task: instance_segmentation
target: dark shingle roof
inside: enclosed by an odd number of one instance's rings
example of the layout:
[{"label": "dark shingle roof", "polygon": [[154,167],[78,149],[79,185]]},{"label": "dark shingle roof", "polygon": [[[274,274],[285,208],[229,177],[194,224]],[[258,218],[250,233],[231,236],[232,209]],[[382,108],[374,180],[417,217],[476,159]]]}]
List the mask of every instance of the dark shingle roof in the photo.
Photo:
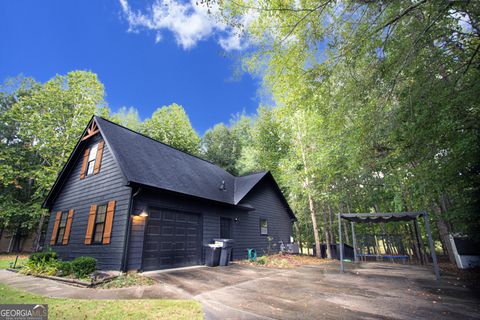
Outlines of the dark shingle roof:
[{"label": "dark shingle roof", "polygon": [[253,174],[245,176],[237,177],[236,177],[235,181],[234,202],[236,204],[241,201],[256,184],[268,173],[266,172],[261,172]]},{"label": "dark shingle roof", "polygon": [[[172,147],[95,115],[92,120],[96,122],[104,139],[108,145],[119,166],[128,182],[162,189],[228,204],[236,205],[265,177],[270,177],[278,190],[291,216],[295,217],[274,179],[269,172],[262,172],[240,177],[236,177],[214,164],[210,162]],[[61,179],[67,172],[74,154],[83,142],[80,140],[54,185],[43,205],[45,207],[49,207],[54,196],[61,186]]]},{"label": "dark shingle roof", "polygon": [[[181,151],[101,118],[95,116],[95,120],[112,151],[128,181],[154,187],[217,201],[233,204],[234,183],[235,177],[221,168],[207,161]],[[219,188],[225,181],[225,191]]]}]

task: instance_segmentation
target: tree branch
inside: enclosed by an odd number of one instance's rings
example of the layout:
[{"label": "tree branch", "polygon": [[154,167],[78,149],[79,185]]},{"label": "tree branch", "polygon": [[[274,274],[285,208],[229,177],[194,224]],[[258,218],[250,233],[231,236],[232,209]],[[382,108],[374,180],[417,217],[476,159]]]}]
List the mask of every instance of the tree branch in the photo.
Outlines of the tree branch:
[{"label": "tree branch", "polygon": [[423,0],[419,2],[414,4],[413,4],[405,9],[402,13],[396,16],[390,20],[384,25],[381,27],[376,29],[375,32],[375,33],[380,31],[394,23],[398,21],[415,9],[420,6],[427,2],[427,0]]}]

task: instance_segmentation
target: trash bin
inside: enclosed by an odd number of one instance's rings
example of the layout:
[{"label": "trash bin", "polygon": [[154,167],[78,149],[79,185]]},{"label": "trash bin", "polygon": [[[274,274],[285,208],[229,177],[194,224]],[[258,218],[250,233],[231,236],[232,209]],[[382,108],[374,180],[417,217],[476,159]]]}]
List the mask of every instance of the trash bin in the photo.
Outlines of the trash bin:
[{"label": "trash bin", "polygon": [[248,259],[250,261],[256,261],[257,255],[256,250],[254,249],[249,249],[251,248],[247,249]]},{"label": "trash bin", "polygon": [[222,247],[218,245],[212,244],[208,244],[210,245],[205,245],[205,264],[210,267],[214,267],[219,265],[220,255]]},{"label": "trash bin", "polygon": [[234,241],[233,239],[212,239],[215,241],[215,245],[217,245],[221,246],[220,262],[219,263],[220,266],[227,266],[232,256],[232,252]]}]

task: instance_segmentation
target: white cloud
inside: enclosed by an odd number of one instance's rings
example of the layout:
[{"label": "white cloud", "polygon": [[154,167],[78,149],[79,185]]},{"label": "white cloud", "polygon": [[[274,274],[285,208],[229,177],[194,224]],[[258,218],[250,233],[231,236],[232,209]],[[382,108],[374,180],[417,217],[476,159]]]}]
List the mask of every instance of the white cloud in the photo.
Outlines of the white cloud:
[{"label": "white cloud", "polygon": [[214,7],[208,8],[204,6],[196,4],[196,0],[190,0],[190,2],[182,2],[179,0],[157,0],[144,12],[132,10],[127,0],[119,0],[123,11],[129,24],[129,32],[138,32],[143,29],[152,30],[156,32],[155,42],[162,41],[164,32],[168,31],[173,34],[178,45],[185,49],[193,48],[198,42],[214,36],[222,48],[227,51],[236,50],[240,50],[246,47],[247,43],[244,38],[237,34],[228,26],[214,18],[214,14],[218,11],[218,7]]}]

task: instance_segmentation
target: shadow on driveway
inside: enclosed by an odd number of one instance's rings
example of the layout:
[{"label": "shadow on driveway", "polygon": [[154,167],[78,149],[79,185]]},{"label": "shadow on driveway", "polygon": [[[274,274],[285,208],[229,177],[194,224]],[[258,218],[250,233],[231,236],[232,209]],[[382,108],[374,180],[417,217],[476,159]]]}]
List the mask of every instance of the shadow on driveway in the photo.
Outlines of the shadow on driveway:
[{"label": "shadow on driveway", "polygon": [[339,274],[337,263],[331,263],[283,270],[260,268],[235,264],[227,267],[209,268],[205,267],[183,270],[174,270],[166,272],[149,272],[149,276],[168,286],[177,288],[180,297],[197,299],[202,305],[207,319],[410,319],[414,318],[431,319],[478,319],[480,312],[478,295],[469,289],[447,277],[436,283],[430,270],[416,266],[382,263],[366,263],[349,266],[345,274]]}]

